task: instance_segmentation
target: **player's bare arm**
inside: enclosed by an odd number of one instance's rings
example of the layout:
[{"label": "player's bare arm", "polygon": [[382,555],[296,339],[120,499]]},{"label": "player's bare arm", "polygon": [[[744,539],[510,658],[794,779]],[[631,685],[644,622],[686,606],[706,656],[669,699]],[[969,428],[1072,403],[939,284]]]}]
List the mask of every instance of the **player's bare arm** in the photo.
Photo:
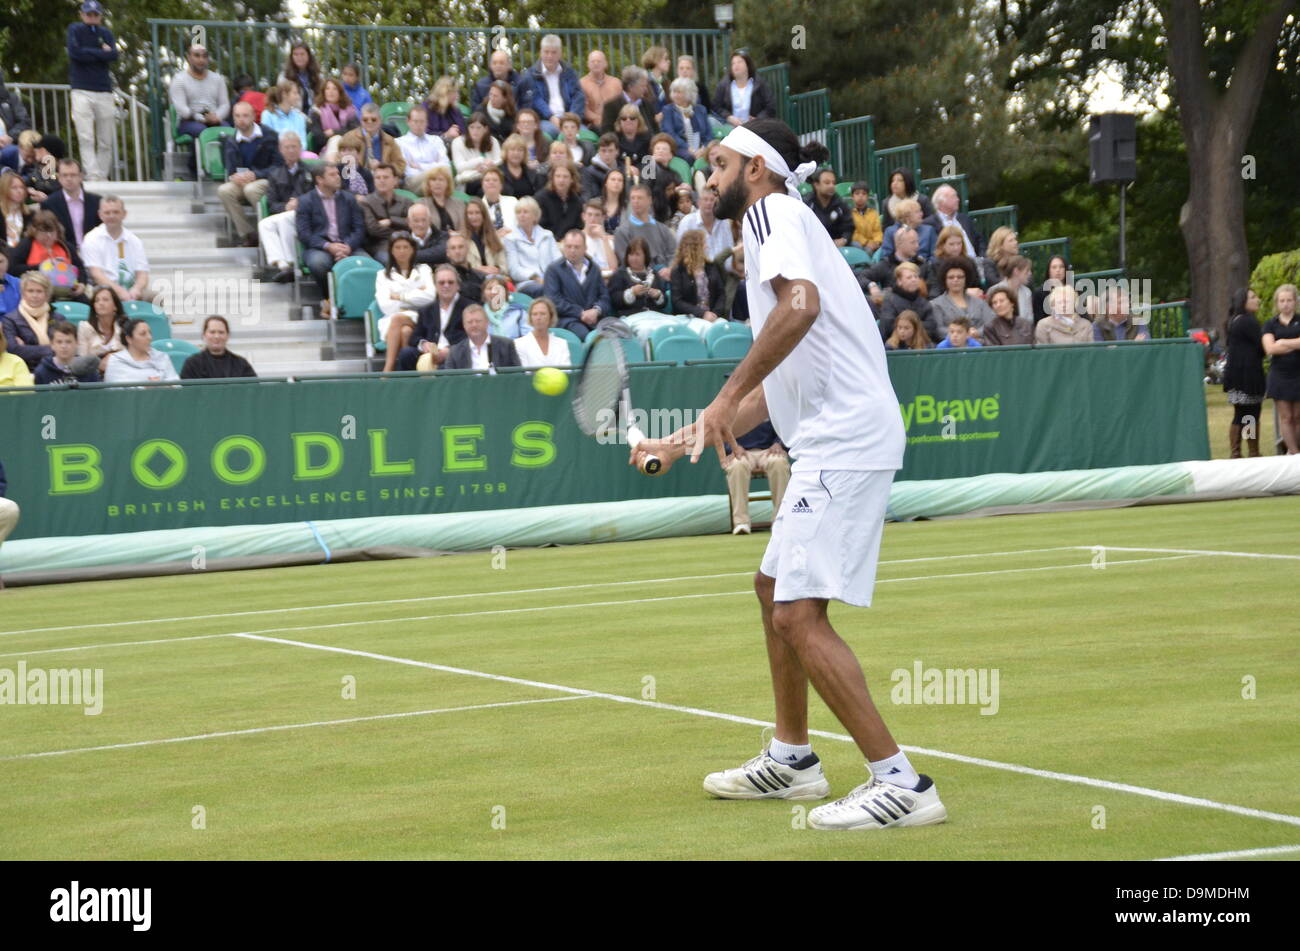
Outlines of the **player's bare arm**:
[{"label": "player's bare arm", "polygon": [[[638,467],[647,455],[654,455],[661,460],[663,467],[661,471],[665,471],[693,447],[696,441],[695,430],[697,424],[693,423],[681,428],[663,439],[642,441],[630,455],[629,463]],[[765,392],[761,386],[755,386],[741,401],[732,424],[732,430],[742,436],[758,426],[769,418]],[[739,444],[732,442],[733,454],[745,455],[745,450]]]},{"label": "player's bare arm", "polygon": [[720,464],[725,465],[725,443],[735,444],[734,432],[741,403],[790,353],[809,331],[820,312],[820,299],[816,286],[807,280],[790,281],[778,276],[771,281],[778,300],[751,349],[710,404],[695,421],[691,463],[697,462],[706,446],[711,445],[717,450]]}]

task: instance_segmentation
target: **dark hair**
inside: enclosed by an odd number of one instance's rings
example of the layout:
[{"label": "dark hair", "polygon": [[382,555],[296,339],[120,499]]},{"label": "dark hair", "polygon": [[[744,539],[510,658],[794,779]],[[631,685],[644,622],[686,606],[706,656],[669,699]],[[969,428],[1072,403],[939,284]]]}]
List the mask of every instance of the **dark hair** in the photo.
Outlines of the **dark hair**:
[{"label": "dark hair", "polygon": [[739,57],[743,59],[747,66],[748,78],[752,81],[757,78],[757,70],[753,59],[747,51],[741,50],[734,50],[728,60],[728,66],[726,78],[729,83],[734,77],[731,72],[730,65],[732,59]]},{"label": "dark hair", "polygon": [[53,212],[43,208],[33,213],[24,236],[34,238],[38,231],[53,231],[59,241],[66,242],[66,235],[62,224],[57,216]]},{"label": "dark hair", "polygon": [[967,317],[960,314],[949,319],[948,324],[950,326],[960,326],[968,330],[971,328],[971,320]]},{"label": "dark hair", "polygon": [[809,177],[809,181],[815,185],[820,184],[822,178],[828,171],[834,176],[834,169],[828,166],[823,166],[816,169]]},{"label": "dark hair", "polygon": [[646,270],[651,270],[651,254],[648,243],[643,237],[635,237],[629,241],[624,254],[623,264],[625,267],[629,266],[627,263],[628,256],[635,251],[642,253],[643,264]]},{"label": "dark hair", "polygon": [[1229,320],[1235,317],[1246,313],[1246,304],[1250,291],[1250,287],[1241,287],[1233,291],[1230,301],[1228,316]]},{"label": "dark hair", "polygon": [[892,182],[894,175],[901,175],[904,183],[905,191],[905,195],[909,197],[917,193],[915,177],[911,169],[904,167],[898,167],[891,172],[887,183],[886,191],[893,193],[889,186]]},{"label": "dark hair", "polygon": [[398,180],[400,184],[402,177],[398,175],[396,169],[391,163],[381,162],[374,165],[372,169],[372,173],[384,168],[395,176]]},{"label": "dark hair", "polygon": [[[496,88],[502,92],[504,98],[503,117],[510,118],[515,117],[518,109],[515,99],[513,88],[510,83],[504,80],[495,80],[489,85],[489,89]],[[486,112],[487,95],[485,93],[484,102],[484,111]],[[540,130],[540,117],[539,119],[539,132]]]},{"label": "dark hair", "polygon": [[999,273],[1005,278],[1009,277],[1017,270],[1027,266],[1033,267],[1031,260],[1022,255],[1017,254],[1004,257],[997,265]]},{"label": "dark hair", "polygon": [[67,156],[67,147],[63,140],[56,135],[50,134],[41,134],[35,146],[43,149],[57,160],[61,160]]},{"label": "dark hair", "polygon": [[561,240],[565,240],[571,235],[577,235],[585,242],[586,238],[585,233],[580,229],[572,228],[565,232]]},{"label": "dark hair", "polygon": [[221,323],[225,328],[228,335],[230,331],[230,326],[228,321],[224,316],[213,314],[207,316],[204,321],[202,327],[202,332],[205,333],[210,323],[217,321]]},{"label": "dark hair", "polygon": [[651,186],[644,182],[638,182],[629,189],[624,189],[629,194],[633,192],[640,191],[644,192],[653,199],[653,190]]},{"label": "dark hair", "polygon": [[851,188],[850,194],[859,191],[866,191],[869,196],[871,190],[869,184],[865,181],[860,180],[854,182]]},{"label": "dark hair", "polygon": [[384,270],[385,276],[391,278],[396,265],[393,249],[395,244],[400,241],[408,243],[411,248],[411,256],[409,269],[406,276],[413,272],[420,265],[416,260],[417,248],[415,240],[408,231],[395,231],[390,236],[387,243],[388,263]]},{"label": "dark hair", "polygon": [[321,92],[321,77],[319,65],[310,46],[305,42],[300,40],[291,44],[282,72],[285,77],[301,87],[301,75],[293,63],[293,54],[296,49],[301,48],[307,51],[308,61],[305,70],[308,84],[313,97],[319,96]]},{"label": "dark hair", "polygon": [[935,273],[940,287],[946,288],[946,279],[949,272],[954,269],[962,271],[968,288],[979,286],[974,263],[965,255],[955,258],[940,259],[937,263]]},{"label": "dark hair", "polygon": [[[800,145],[798,138],[789,125],[781,120],[773,118],[756,118],[746,122],[743,127],[757,135],[774,148],[790,169],[794,170],[798,165],[811,161],[820,164],[827,162],[830,157],[828,149],[819,142],[811,141],[805,145]],[[774,184],[779,181],[781,189],[785,188],[785,181],[772,172],[771,176]]]},{"label": "dark hair", "polygon": [[[472,113],[467,123],[465,140],[468,147],[479,151],[485,154],[491,151],[491,146],[494,141],[489,120],[485,112],[480,110]],[[476,124],[476,123],[484,127],[485,131],[479,142],[475,142],[472,135],[469,131],[469,126]]]},{"label": "dark hair", "polygon": [[109,286],[100,286],[93,291],[90,296],[90,313],[88,318],[93,328],[103,336],[111,337],[112,331],[108,334],[103,334],[99,323],[99,319],[94,308],[94,304],[98,296],[106,291],[110,296],[114,304],[114,315],[113,324],[115,329],[126,321],[126,315],[122,303],[115,290]]},{"label": "dark hair", "polygon": [[322,180],[331,168],[339,170],[341,175],[341,169],[337,164],[325,162],[323,162],[313,170],[312,174],[314,183]]},{"label": "dark hair", "polygon": [[613,132],[607,132],[600,135],[597,144],[597,149],[603,148],[611,146],[617,147],[619,143],[618,137]]},{"label": "dark hair", "polygon": [[236,75],[232,81],[232,84],[236,92],[242,92],[243,90],[254,86],[255,82],[252,76],[245,71]]},{"label": "dark hair", "polygon": [[71,336],[75,339],[77,336],[77,328],[71,323],[62,319],[53,321],[49,324],[48,333],[51,339],[55,333],[63,333]]},{"label": "dark hair", "polygon": [[133,336],[135,330],[139,325],[144,324],[148,327],[148,321],[141,318],[130,318],[121,324],[120,337],[123,346],[127,346],[130,338]]}]

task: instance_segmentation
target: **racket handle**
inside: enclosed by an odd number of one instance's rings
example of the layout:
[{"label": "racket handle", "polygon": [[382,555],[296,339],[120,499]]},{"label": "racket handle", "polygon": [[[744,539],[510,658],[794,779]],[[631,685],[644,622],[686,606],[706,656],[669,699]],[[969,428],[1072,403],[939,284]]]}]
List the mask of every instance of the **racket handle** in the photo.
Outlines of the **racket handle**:
[{"label": "racket handle", "polygon": [[[662,471],[662,461],[656,456],[648,454],[638,466],[639,470],[645,475],[656,476]],[[631,450],[635,452],[640,443],[646,440],[645,435],[635,426],[629,426],[627,433],[628,442]]]}]

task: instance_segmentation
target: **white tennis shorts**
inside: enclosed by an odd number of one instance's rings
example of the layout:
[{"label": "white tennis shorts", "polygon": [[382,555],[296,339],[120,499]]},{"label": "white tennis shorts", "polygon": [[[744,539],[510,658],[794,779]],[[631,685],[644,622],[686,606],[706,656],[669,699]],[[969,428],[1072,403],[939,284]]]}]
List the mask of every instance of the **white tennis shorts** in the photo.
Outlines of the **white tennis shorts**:
[{"label": "white tennis shorts", "polygon": [[836,599],[855,606],[869,607],[874,589],[880,544],[894,470],[814,470],[793,472],[771,531],[771,536],[759,570],[775,580],[775,601],[789,601],[807,598]]}]

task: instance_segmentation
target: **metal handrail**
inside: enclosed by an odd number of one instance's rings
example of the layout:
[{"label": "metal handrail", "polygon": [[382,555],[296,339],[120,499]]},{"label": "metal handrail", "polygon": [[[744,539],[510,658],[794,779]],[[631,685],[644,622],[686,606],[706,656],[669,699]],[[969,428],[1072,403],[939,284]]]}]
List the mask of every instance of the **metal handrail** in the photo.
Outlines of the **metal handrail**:
[{"label": "metal handrail", "polygon": [[[128,91],[114,90],[117,114],[114,131],[110,178],[118,180],[142,180],[149,177],[150,108]],[[31,119],[32,128],[40,132],[57,135],[71,146],[78,142],[71,112],[71,86],[67,84],[33,83],[8,83],[9,90],[20,95]]]}]

